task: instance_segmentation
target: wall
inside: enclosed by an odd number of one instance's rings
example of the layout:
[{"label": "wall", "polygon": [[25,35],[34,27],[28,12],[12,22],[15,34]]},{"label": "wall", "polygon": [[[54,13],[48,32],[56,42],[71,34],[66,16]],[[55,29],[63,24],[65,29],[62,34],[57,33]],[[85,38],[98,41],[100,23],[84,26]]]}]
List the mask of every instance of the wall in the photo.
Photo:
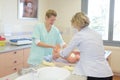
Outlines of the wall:
[{"label": "wall", "polygon": [[108,50],[112,51],[112,54],[110,55],[109,62],[113,72],[114,72],[115,75],[120,75],[120,61],[119,63],[120,59],[120,47],[106,46],[105,45],[105,49]]},{"label": "wall", "polygon": [[1,14],[2,16],[1,11],[1,6],[2,8],[1,4],[2,6],[1,1],[1,0],[0,1],[0,23],[1,21]]},{"label": "wall", "polygon": [[72,17],[76,12],[81,11],[81,0],[74,0],[76,1],[70,0],[58,0],[60,1],[56,0],[49,0],[46,2],[50,3],[48,5],[48,9],[53,9],[57,11],[58,15],[56,23],[56,25],[63,33],[63,37],[66,42],[70,42],[68,41],[70,40],[72,36],[72,32],[71,25],[70,21]]},{"label": "wall", "polygon": [[[1,23],[0,28],[0,33],[3,32],[8,32],[6,31],[10,32],[8,31],[15,32],[28,32],[33,30],[33,26],[39,21],[43,21],[43,17],[46,7],[47,3],[46,0],[39,0],[39,6],[38,10],[39,8],[38,13],[38,20],[24,20],[18,19],[18,8],[17,10],[18,6],[17,8],[18,4],[17,1],[19,0],[0,0],[0,25]],[[7,30],[8,29],[10,30]]]},{"label": "wall", "polygon": [[0,0],[0,12],[3,12],[1,13],[0,14],[0,33],[3,32],[29,32],[33,30],[33,26],[39,21],[40,22],[44,21],[44,17],[45,11],[47,11],[49,9],[53,9],[57,11],[58,15],[56,23],[56,26],[63,32],[63,36],[66,42],[67,42],[71,39],[72,33],[71,25],[70,21],[73,15],[74,14],[79,11],[81,10],[81,1],[79,0],[74,1],[70,0],[59,0],[61,1],[53,0],[39,0],[39,3],[38,20],[24,20],[18,19],[17,11],[18,13],[17,9],[18,3],[17,5],[17,0]]}]

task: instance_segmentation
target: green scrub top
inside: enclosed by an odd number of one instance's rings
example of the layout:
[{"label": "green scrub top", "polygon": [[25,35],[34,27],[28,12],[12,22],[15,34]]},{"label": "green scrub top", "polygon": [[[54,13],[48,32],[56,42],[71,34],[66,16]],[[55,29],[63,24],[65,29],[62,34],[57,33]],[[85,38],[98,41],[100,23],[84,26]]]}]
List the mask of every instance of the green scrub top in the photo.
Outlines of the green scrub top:
[{"label": "green scrub top", "polygon": [[46,48],[42,47],[36,45],[35,40],[35,39],[39,39],[40,41],[50,45],[62,44],[64,42],[61,35],[59,31],[54,25],[52,26],[50,31],[48,33],[47,31],[44,23],[40,23],[36,25],[34,30],[33,33],[32,37],[33,41],[31,48],[30,57],[29,55],[28,63],[33,65],[37,65],[41,63],[44,57],[44,56],[51,55],[52,55],[52,50],[54,49],[50,48]]}]

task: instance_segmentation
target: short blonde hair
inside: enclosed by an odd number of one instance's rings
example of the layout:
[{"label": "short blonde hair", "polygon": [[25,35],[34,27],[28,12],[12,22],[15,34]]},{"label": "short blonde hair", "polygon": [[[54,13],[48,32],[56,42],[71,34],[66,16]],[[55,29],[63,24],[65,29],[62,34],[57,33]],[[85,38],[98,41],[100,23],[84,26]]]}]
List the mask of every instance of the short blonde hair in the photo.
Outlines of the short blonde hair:
[{"label": "short blonde hair", "polygon": [[51,16],[55,16],[56,18],[57,14],[56,11],[50,9],[50,11],[49,9],[46,13],[46,17],[50,18]]},{"label": "short blonde hair", "polygon": [[77,12],[79,13],[76,13],[73,17],[71,21],[72,25],[75,25],[77,27],[83,28],[89,25],[90,22],[88,17],[82,12]]}]

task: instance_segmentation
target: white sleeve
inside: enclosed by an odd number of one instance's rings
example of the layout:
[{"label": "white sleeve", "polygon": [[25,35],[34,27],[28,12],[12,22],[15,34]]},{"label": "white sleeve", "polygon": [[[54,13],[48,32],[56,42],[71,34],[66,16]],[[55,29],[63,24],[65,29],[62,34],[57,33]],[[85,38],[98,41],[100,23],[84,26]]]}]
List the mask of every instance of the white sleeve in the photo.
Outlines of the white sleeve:
[{"label": "white sleeve", "polygon": [[67,43],[64,42],[59,45],[62,47]]},{"label": "white sleeve", "polygon": [[68,57],[73,50],[74,49],[81,43],[78,41],[81,41],[77,39],[80,39],[76,36],[74,37],[73,38],[69,44],[64,50],[60,51],[60,56],[65,58]]}]

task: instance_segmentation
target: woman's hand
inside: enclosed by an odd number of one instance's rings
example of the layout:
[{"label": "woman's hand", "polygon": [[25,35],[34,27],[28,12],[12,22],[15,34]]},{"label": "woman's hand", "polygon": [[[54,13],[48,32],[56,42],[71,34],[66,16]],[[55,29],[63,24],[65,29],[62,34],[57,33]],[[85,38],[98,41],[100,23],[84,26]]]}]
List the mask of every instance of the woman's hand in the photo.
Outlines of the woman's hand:
[{"label": "woman's hand", "polygon": [[60,56],[59,52],[60,54],[60,52],[61,51],[55,48],[53,51],[53,59],[58,59]]},{"label": "woman's hand", "polygon": [[63,49],[67,47],[67,44],[64,44],[62,48],[63,48]]},{"label": "woman's hand", "polygon": [[60,53],[59,55],[60,51],[60,47],[56,46],[57,47],[53,48],[53,59],[56,59],[60,57]]},{"label": "woman's hand", "polygon": [[53,59],[55,59],[55,60],[59,58],[60,56],[60,54],[58,53],[54,53],[53,55]]}]

